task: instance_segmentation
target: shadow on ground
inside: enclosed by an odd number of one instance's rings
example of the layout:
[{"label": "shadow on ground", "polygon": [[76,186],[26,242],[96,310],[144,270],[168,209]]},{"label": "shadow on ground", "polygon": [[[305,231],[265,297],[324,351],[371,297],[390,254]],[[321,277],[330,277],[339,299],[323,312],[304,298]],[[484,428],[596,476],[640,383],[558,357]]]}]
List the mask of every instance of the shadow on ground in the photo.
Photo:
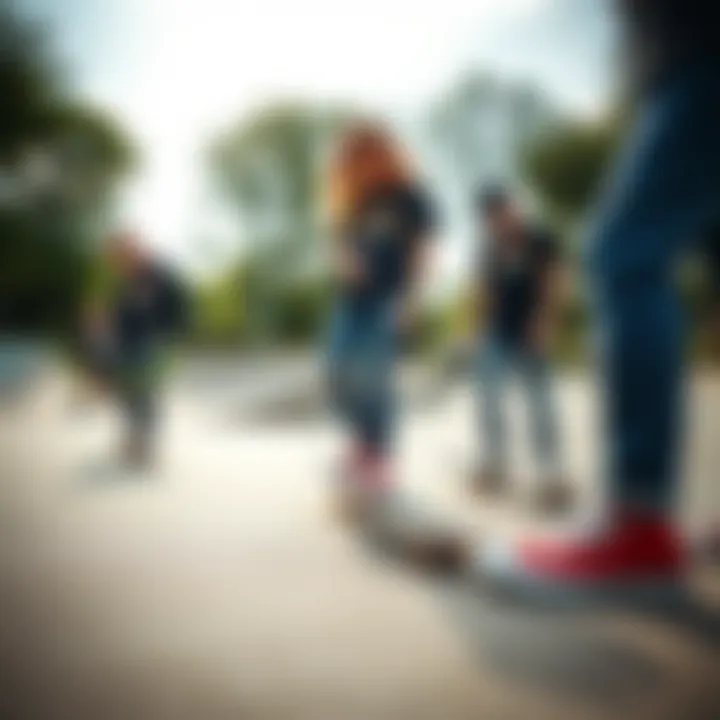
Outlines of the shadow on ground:
[{"label": "shadow on ground", "polygon": [[[716,604],[695,586],[687,596],[670,604],[652,607],[621,605],[561,607],[523,603],[516,598],[512,603],[495,596],[454,563],[422,563],[423,557],[408,552],[408,544],[393,545],[364,526],[359,533],[366,550],[377,560],[397,571],[412,572],[435,598],[444,618],[454,627],[478,665],[519,687],[566,699],[605,717],[627,712],[628,707],[636,707],[635,718],[704,720],[716,717],[720,701],[718,662],[720,655],[720,612]],[[700,568],[708,585],[719,586],[720,568]]]}]

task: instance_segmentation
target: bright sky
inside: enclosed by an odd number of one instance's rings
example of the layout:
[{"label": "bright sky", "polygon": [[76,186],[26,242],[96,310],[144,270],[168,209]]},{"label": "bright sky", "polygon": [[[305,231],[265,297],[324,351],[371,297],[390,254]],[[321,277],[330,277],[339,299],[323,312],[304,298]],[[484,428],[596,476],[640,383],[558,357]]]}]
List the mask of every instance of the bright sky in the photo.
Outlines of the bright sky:
[{"label": "bright sky", "polygon": [[182,259],[189,259],[202,197],[202,152],[211,134],[270,98],[285,95],[347,99],[394,111],[410,110],[443,89],[461,72],[478,65],[499,74],[532,79],[549,89],[562,104],[587,112],[601,107],[606,91],[606,34],[597,0],[367,0],[353,5],[333,0],[15,0],[50,18],[56,27],[59,47],[69,59],[77,90],[114,110],[135,134],[144,156],[144,165],[127,198],[127,213],[164,249]]}]

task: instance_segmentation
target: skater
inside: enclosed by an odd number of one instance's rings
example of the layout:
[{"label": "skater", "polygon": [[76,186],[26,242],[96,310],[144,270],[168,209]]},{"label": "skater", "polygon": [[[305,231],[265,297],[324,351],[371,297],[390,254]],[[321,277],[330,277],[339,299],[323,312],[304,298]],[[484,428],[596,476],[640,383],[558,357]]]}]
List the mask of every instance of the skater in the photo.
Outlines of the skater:
[{"label": "skater", "polygon": [[125,418],[126,428],[121,460],[130,468],[142,469],[151,466],[154,455],[158,416],[158,396],[165,356],[171,343],[186,326],[188,318],[188,304],[186,292],[178,277],[152,256],[134,233],[122,232],[111,239],[107,249],[107,264],[111,278],[104,290],[105,298],[95,305],[91,324],[88,328],[89,350],[93,364],[106,380],[118,402]]},{"label": "skater", "polygon": [[572,533],[549,538],[530,535],[514,543],[488,542],[479,559],[484,572],[497,580],[510,581],[523,591],[543,589],[565,594],[583,591],[598,597],[617,591],[641,592],[682,589],[688,554],[676,514],[680,469],[683,405],[682,320],[672,272],[686,247],[712,231],[720,219],[720,46],[718,35],[719,10],[716,0],[622,0],[618,5],[626,27],[630,62],[627,70],[638,101],[636,121],[601,207],[589,248],[589,270],[599,331],[607,421],[607,505],[602,521]]},{"label": "skater", "polygon": [[329,367],[332,400],[347,431],[349,443],[342,467],[343,489],[369,496],[391,488],[393,478],[392,461],[395,424],[394,377],[400,341],[411,329],[428,260],[429,239],[433,228],[433,214],[426,195],[418,185],[407,160],[388,131],[379,125],[363,125],[350,130],[342,140],[332,168],[330,182],[330,219],[332,227],[332,254],[337,293],[330,334]]},{"label": "skater", "polygon": [[543,512],[564,511],[571,503],[571,491],[564,479],[560,449],[559,429],[550,348],[562,307],[564,285],[563,268],[559,246],[552,233],[527,221],[516,202],[505,189],[497,186],[483,189],[476,200],[475,209],[479,227],[486,230],[487,243],[479,268],[474,295],[481,320],[478,325],[479,418],[484,460],[474,469],[473,490],[481,494],[498,494],[509,490],[504,405],[508,381],[515,373],[521,380],[529,410],[531,432],[539,476],[530,503]]}]

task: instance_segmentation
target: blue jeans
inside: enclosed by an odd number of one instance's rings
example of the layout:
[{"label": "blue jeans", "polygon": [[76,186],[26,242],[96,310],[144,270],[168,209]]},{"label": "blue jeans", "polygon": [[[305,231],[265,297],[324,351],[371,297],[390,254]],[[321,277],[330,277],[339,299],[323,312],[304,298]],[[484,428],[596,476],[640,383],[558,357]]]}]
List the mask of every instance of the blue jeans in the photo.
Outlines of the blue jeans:
[{"label": "blue jeans", "polygon": [[526,389],[530,413],[531,434],[538,463],[545,473],[560,473],[558,424],[551,370],[547,358],[531,351],[518,342],[510,342],[492,335],[484,341],[479,354],[480,408],[480,422],[484,438],[486,462],[492,468],[502,471],[506,460],[506,436],[504,416],[504,404],[508,380],[511,373],[517,373]]},{"label": "blue jeans", "polygon": [[391,309],[384,303],[371,307],[357,308],[350,304],[341,303],[336,307],[331,324],[329,355],[329,371],[331,398],[334,407],[355,438],[373,451],[383,455],[390,446],[395,416],[394,385],[393,378],[396,356],[396,335]]},{"label": "blue jeans", "polygon": [[608,467],[612,500],[617,504],[667,511],[673,504],[681,445],[682,387],[682,325],[673,273],[682,250],[717,225],[720,208],[720,62],[685,69],[644,101],[635,127],[615,169],[591,240],[588,257],[592,291],[597,313],[607,407]]},{"label": "blue jeans", "polygon": [[162,353],[157,344],[148,344],[141,348],[136,348],[131,351],[126,350],[117,352],[112,361],[114,382],[120,405],[130,431],[142,435],[152,434],[156,428],[158,417],[158,403],[157,398],[162,377],[163,362]]}]

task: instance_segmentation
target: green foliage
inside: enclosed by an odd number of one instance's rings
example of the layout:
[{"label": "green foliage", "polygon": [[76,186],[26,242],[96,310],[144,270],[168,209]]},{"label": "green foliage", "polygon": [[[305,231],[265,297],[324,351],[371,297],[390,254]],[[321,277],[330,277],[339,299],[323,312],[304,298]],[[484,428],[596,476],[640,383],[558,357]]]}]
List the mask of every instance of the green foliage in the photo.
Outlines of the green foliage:
[{"label": "green foliage", "polygon": [[557,361],[567,365],[574,365],[587,362],[590,345],[588,334],[590,326],[589,308],[586,300],[578,297],[571,298],[560,317],[558,330],[552,350]]},{"label": "green foliage", "polygon": [[[246,209],[254,210],[266,203],[280,201],[295,212],[306,212],[312,205],[314,167],[313,144],[315,131],[311,110],[299,105],[279,105],[265,108],[254,117],[233,127],[216,140],[210,150],[210,165],[220,191],[241,212]],[[269,197],[275,188],[266,186],[274,180],[282,181],[282,198]],[[272,177],[280,173],[283,177]]]},{"label": "green foliage", "polygon": [[0,236],[2,240],[0,248],[0,331],[33,331],[50,330],[55,331],[67,329],[80,297],[87,260],[82,250],[71,243],[70,238],[64,237],[61,228],[56,228],[52,234],[29,218],[17,212],[2,211],[0,215]]},{"label": "green foliage", "polygon": [[47,39],[38,25],[20,21],[9,4],[3,4],[0,8],[0,96],[2,100],[2,111],[0,115],[0,161],[3,165],[18,158],[18,151],[44,130],[47,114],[51,111],[56,88],[59,80],[55,63],[46,53]]},{"label": "green foliage", "polygon": [[292,344],[305,344],[316,341],[321,334],[332,300],[332,290],[329,282],[317,279],[297,282],[283,289],[278,298],[276,323],[277,335],[286,342]]},{"label": "green foliage", "polygon": [[[582,219],[596,197],[626,126],[627,116],[623,111],[596,122],[572,119],[558,123],[547,132],[539,136],[527,147],[521,160],[522,170],[526,180],[543,205],[544,215],[554,220],[561,229],[573,229],[576,223]],[[571,364],[586,361],[588,349],[589,309],[585,298],[576,295],[570,298],[561,322],[554,351],[558,361]],[[569,255],[570,262],[575,257],[571,247]]]},{"label": "green foliage", "polygon": [[37,28],[22,21],[4,7],[0,12],[0,95],[3,99],[3,110],[0,114],[0,161],[4,174],[3,194],[0,198],[0,332],[55,332],[67,330],[73,321],[92,261],[92,243],[102,229],[117,181],[130,167],[135,156],[125,135],[112,119],[67,97],[56,73],[57,61],[46,53],[47,42]]},{"label": "green foliage", "polygon": [[253,263],[246,260],[234,265],[229,271],[199,285],[196,290],[195,305],[196,309],[193,339],[199,344],[213,346],[252,346],[264,342],[301,345],[315,342],[321,333],[332,298],[330,283],[324,278],[308,277],[278,285],[268,284],[264,281],[264,272]]},{"label": "green foliage", "polygon": [[278,274],[301,276],[317,259],[319,233],[317,220],[318,194],[326,150],[337,132],[354,115],[349,111],[322,105],[286,102],[268,105],[249,119],[241,121],[218,135],[209,149],[208,165],[216,190],[238,219],[250,253],[280,250],[283,260],[275,269]]},{"label": "green foliage", "polygon": [[577,220],[586,210],[597,193],[604,174],[622,132],[623,123],[613,119],[600,123],[592,123],[574,120],[562,123],[549,132],[542,135],[529,146],[523,158],[523,168],[525,177],[552,215],[558,216],[563,220]]},{"label": "green foliage", "polygon": [[102,204],[108,197],[119,179],[133,169],[137,159],[136,152],[125,133],[115,119],[97,108],[69,101],[62,104],[57,104],[47,118],[47,125],[40,141],[44,147],[50,148],[62,178],[62,198],[64,202],[78,212],[88,212],[91,208]]},{"label": "green foliage", "polygon": [[228,273],[213,280],[200,283],[196,289],[194,306],[195,312],[193,338],[197,343],[213,346],[227,346],[240,344],[246,341],[246,309],[244,301],[243,268],[234,268]]},{"label": "green foliage", "polygon": [[283,102],[269,105],[247,120],[241,121],[216,137],[209,150],[208,161],[211,176],[219,196],[233,212],[244,236],[242,290],[245,313],[242,332],[243,341],[252,344],[281,342],[301,343],[317,335],[330,298],[328,283],[322,276],[323,258],[323,238],[317,215],[319,186],[324,155],[336,132],[355,114],[342,109],[306,103]]},{"label": "green foliage", "polygon": [[[524,170],[527,181],[545,206],[546,214],[557,219],[562,223],[574,223],[581,219],[591,202],[598,196],[605,171],[631,119],[630,112],[622,110],[599,123],[591,123],[575,120],[556,126],[551,133],[544,135],[529,147],[524,158]],[[716,326],[717,302],[707,270],[708,261],[695,257],[680,269],[678,276],[680,289],[685,301],[690,321],[689,346],[695,357],[706,357],[712,349],[711,336],[717,334]],[[571,362],[585,359],[587,352],[587,334],[592,322],[590,310],[582,297],[575,297],[567,310],[558,340],[557,353],[560,359]]]}]

